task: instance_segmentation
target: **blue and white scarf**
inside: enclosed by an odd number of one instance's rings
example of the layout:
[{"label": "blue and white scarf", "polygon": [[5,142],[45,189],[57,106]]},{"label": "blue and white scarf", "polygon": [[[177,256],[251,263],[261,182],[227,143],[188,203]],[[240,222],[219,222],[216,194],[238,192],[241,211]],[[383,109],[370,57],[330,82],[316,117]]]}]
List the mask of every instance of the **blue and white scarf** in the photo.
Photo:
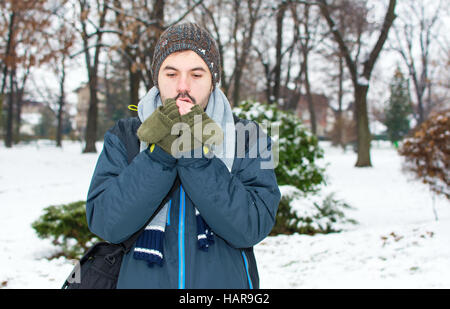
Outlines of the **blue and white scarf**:
[{"label": "blue and white scarf", "polygon": [[[222,91],[217,86],[210,96],[206,110],[206,114],[221,127],[224,134],[224,142],[218,147],[214,148],[214,155],[218,158],[222,160],[230,172],[233,164],[235,151],[235,129],[233,116],[230,104]],[[166,223],[171,201],[168,201],[154,218],[147,226],[136,242],[134,250],[134,258],[144,260],[148,262],[149,266],[156,264],[162,266],[164,258],[163,249],[164,235]],[[153,87],[140,101],[138,105],[138,115],[142,123],[162,104],[158,87]],[[197,233],[199,249],[207,251],[209,246],[214,243],[213,233],[196,208],[195,209],[197,228]],[[141,141],[140,151],[146,150],[148,146],[146,143]]]}]

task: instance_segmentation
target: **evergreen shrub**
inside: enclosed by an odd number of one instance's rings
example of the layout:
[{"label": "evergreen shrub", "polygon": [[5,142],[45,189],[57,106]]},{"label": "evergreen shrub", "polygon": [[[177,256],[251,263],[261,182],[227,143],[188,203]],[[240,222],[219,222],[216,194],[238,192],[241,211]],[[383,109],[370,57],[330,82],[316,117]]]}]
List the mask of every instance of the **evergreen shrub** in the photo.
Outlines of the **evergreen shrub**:
[{"label": "evergreen shrub", "polygon": [[79,201],[67,204],[50,206],[44,209],[44,213],[39,219],[32,223],[32,227],[40,238],[50,238],[53,244],[59,247],[61,251],[53,257],[62,255],[68,258],[78,259],[93,243],[100,240],[97,236],[91,233],[87,225],[85,207],[85,201]]},{"label": "evergreen shrub", "polygon": [[[233,109],[234,113],[239,117],[255,121],[269,134],[278,152],[278,164],[275,169],[278,184],[282,192],[282,196],[277,213],[275,225],[270,235],[299,233],[312,235],[318,233],[328,233],[342,231],[342,225],[347,223],[356,224],[354,220],[346,219],[343,210],[352,208],[343,201],[335,199],[331,193],[320,201],[320,187],[326,184],[325,168],[319,166],[317,161],[323,158],[324,151],[319,147],[318,138],[311,134],[296,115],[288,111],[281,111],[274,105],[263,104],[256,102],[245,101]],[[308,198],[315,195],[316,202]],[[295,206],[301,204],[301,207]]]},{"label": "evergreen shrub", "polygon": [[[283,111],[277,109],[276,105],[263,104],[256,102],[244,101],[232,111],[239,117],[246,119],[256,121],[264,129],[266,129],[273,142],[272,148],[278,148],[276,151],[278,155],[278,164],[275,169],[278,185],[293,185],[303,192],[308,193],[313,193],[318,192],[320,187],[325,181],[325,168],[319,167],[316,163],[319,159],[323,158],[323,151],[319,146],[317,137],[311,134],[298,117],[291,112]],[[278,132],[272,132],[273,128],[277,128]]]},{"label": "evergreen shrub", "polygon": [[291,186],[282,186],[282,198],[280,202],[276,218],[276,223],[270,234],[271,235],[285,234],[289,235],[295,233],[313,235],[320,233],[322,234],[340,232],[350,224],[357,224],[357,221],[346,217],[344,211],[348,209],[353,209],[351,206],[342,200],[335,198],[335,193],[330,193],[323,198],[322,196],[306,196],[296,188]]}]

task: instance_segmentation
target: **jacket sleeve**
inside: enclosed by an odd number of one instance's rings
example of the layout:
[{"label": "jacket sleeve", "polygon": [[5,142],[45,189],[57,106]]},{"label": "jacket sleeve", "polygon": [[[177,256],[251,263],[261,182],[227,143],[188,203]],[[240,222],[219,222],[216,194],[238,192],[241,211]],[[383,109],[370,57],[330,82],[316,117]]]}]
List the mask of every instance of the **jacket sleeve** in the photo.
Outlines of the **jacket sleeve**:
[{"label": "jacket sleeve", "polygon": [[[263,155],[258,154],[256,158],[244,158],[239,168],[234,174],[229,172],[225,164],[219,159],[215,157],[211,159],[204,158],[182,158],[178,160],[177,168],[179,176],[185,190],[199,211],[203,218],[214,232],[235,248],[244,248],[254,246],[269,234],[274,224],[277,210],[281,195],[277,183],[273,165],[269,169],[264,163]],[[270,138],[266,136],[267,140],[267,147],[264,151],[268,153],[271,161],[271,149]]]},{"label": "jacket sleeve", "polygon": [[104,239],[113,243],[119,243],[127,239],[143,226],[157,208],[170,189],[176,177],[175,158],[165,153],[162,149],[155,145],[153,152],[148,149],[139,153],[128,165],[126,148],[121,141],[115,134],[108,132],[105,134],[103,150],[100,155],[91,181],[86,204],[86,212],[89,229],[95,234]]}]

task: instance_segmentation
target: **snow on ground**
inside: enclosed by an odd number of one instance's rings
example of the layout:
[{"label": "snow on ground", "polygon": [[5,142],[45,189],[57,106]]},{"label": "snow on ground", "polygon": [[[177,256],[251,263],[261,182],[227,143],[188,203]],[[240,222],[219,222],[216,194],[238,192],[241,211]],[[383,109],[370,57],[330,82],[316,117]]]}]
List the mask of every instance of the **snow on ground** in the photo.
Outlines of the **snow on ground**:
[{"label": "snow on ground", "polygon": [[[261,288],[450,288],[450,202],[440,197],[434,201],[439,220],[435,220],[432,206],[433,199],[427,187],[401,172],[401,157],[387,144],[373,144],[372,153],[373,168],[355,168],[356,156],[350,149],[344,154],[341,149],[332,148],[326,143],[322,143],[325,150],[325,157],[320,164],[327,164],[328,186],[323,189],[322,195],[332,192],[355,208],[345,213],[360,223],[340,233],[313,236],[299,235],[268,237],[254,248],[259,268]],[[81,154],[82,147],[80,143],[65,142],[62,149],[58,149],[45,140],[8,149],[0,147],[0,288],[59,288],[73,267],[73,262],[62,258],[51,260],[45,259],[56,251],[50,241],[39,239],[30,224],[39,217],[45,207],[85,199],[98,154]],[[96,149],[101,150],[101,142]]]},{"label": "snow on ground", "polygon": [[433,199],[426,186],[401,172],[402,159],[389,145],[374,143],[372,149],[372,168],[355,168],[356,154],[349,150],[345,155],[341,149],[333,148],[324,143],[325,155],[322,164],[329,163],[326,174],[329,176],[328,185],[321,194],[336,192],[336,197],[344,200],[357,209],[346,211],[347,215],[360,223],[356,226],[349,226],[346,232],[314,236],[298,235],[269,237],[255,247],[259,270],[262,288],[450,288],[450,203],[443,198],[435,198],[435,206],[439,221],[435,220],[433,209]]}]

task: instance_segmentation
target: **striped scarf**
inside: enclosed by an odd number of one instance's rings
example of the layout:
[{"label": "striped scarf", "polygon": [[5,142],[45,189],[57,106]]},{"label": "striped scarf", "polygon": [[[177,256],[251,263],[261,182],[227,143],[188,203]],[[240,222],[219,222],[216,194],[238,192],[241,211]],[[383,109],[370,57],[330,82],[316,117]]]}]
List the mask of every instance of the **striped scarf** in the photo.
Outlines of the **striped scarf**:
[{"label": "striped scarf", "polygon": [[[162,266],[164,259],[163,247],[165,228],[166,222],[157,222],[165,215],[161,215],[159,219],[153,221],[149,224],[147,226],[136,242],[133,255],[135,259],[144,260],[151,266],[155,264]],[[210,228],[200,215],[199,211],[195,208],[196,221],[197,227],[197,239],[199,250],[208,251],[209,246],[214,243],[214,235]],[[164,213],[168,210],[166,206],[162,210]],[[169,212],[171,207],[171,199],[169,202]]]},{"label": "striped scarf", "polygon": [[[133,255],[135,259],[147,261],[149,266],[157,265],[163,266],[164,256],[163,248],[165,228],[170,217],[169,215],[171,204],[171,199],[156,215],[147,226],[136,242]],[[216,88],[210,96],[207,107],[205,111],[208,116],[220,126],[224,134],[224,141],[223,146],[215,152],[215,156],[223,161],[230,172],[234,161],[235,145],[235,132],[234,121],[230,105],[226,97],[220,89]],[[138,114],[142,123],[147,117],[151,115],[158,106],[162,104],[160,97],[158,87],[153,87],[141,100],[138,105]],[[201,216],[196,207],[195,209],[197,232],[197,243],[200,250],[207,251],[210,245],[214,244],[214,234],[210,228]],[[141,142],[140,151],[146,150],[148,146],[145,142]]]}]

